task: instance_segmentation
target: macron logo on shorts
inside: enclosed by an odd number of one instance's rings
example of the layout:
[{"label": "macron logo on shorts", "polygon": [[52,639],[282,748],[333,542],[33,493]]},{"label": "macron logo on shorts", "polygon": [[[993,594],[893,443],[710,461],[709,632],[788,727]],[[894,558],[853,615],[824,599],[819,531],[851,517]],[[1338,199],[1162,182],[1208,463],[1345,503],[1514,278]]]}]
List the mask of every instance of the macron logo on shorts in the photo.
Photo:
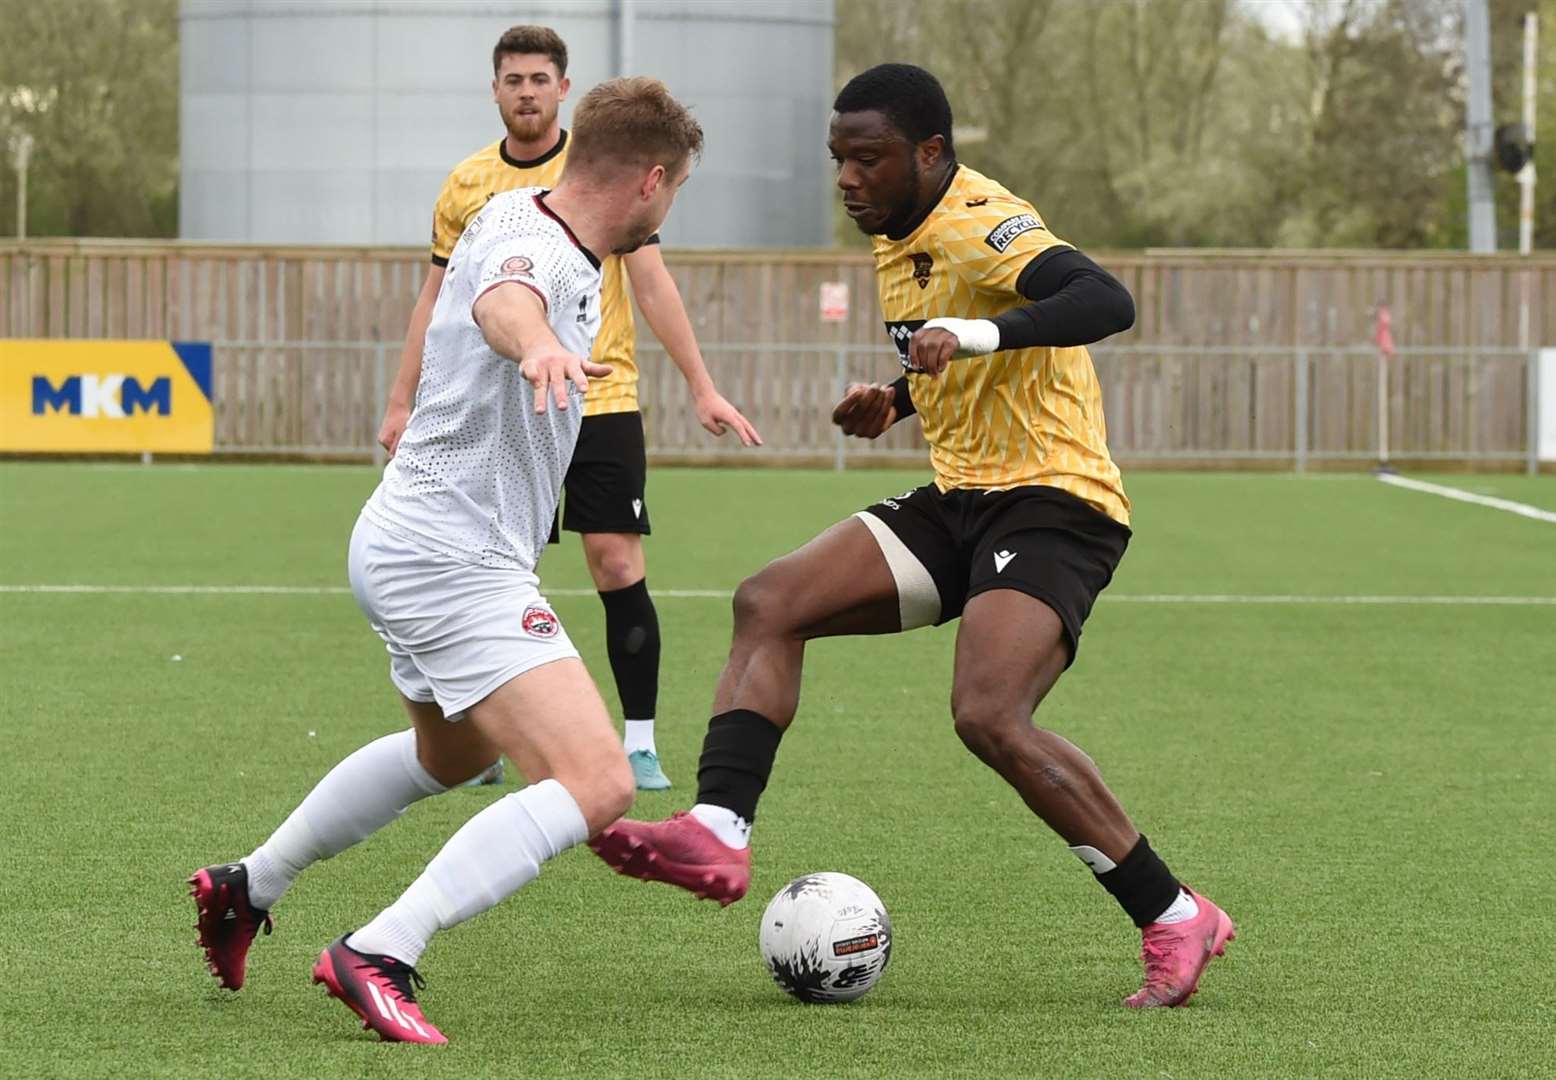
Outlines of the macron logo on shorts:
[{"label": "macron logo on shorts", "polygon": [[1012,560],[1016,557],[1016,553],[1005,550],[994,553],[994,561],[996,569],[996,573],[1001,573]]}]

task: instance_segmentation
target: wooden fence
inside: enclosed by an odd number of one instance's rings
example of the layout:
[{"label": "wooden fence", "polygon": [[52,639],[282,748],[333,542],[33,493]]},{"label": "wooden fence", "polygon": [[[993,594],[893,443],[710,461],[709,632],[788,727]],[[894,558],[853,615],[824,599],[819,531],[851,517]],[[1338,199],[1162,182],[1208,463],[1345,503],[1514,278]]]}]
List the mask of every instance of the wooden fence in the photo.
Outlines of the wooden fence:
[{"label": "wooden fence", "polygon": [[[1195,250],[1102,255],[1100,259],[1130,287],[1139,309],[1136,327],[1095,350],[1105,389],[1114,451],[1124,460],[1369,460],[1375,452],[1377,375],[1367,349],[1377,303],[1388,303],[1402,356],[1389,373],[1390,414],[1399,454],[1444,459],[1517,459],[1529,436],[1528,355],[1519,349],[1520,307],[1527,294],[1531,345],[1556,347],[1556,258],[1362,253],[1279,253]],[[369,454],[381,401],[427,261],[420,249],[276,248],[172,242],[40,241],[0,245],[0,336],[196,339],[216,342],[217,445],[222,451],[357,456]],[[895,365],[880,328],[870,257],[862,252],[667,252],[715,378],[767,433],[774,459],[835,459],[839,448],[825,416],[841,378],[890,378]],[[661,455],[702,455],[716,448],[685,415],[683,387],[649,335],[643,333],[643,400],[654,449]],[[846,323],[820,323],[817,296],[823,281],[846,281],[854,301]],[[922,459],[914,432],[901,430],[868,451]]]}]

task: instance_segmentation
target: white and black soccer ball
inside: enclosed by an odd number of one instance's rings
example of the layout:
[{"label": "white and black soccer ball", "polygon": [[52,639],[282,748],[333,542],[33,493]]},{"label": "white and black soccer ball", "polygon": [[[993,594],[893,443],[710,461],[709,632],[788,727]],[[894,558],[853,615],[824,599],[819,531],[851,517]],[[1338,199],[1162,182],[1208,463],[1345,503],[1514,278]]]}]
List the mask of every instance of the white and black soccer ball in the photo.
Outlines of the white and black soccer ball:
[{"label": "white and black soccer ball", "polygon": [[890,960],[892,944],[892,927],[883,903],[869,886],[848,874],[825,872],[804,876],[789,883],[775,895],[762,915],[759,942],[767,968],[778,986],[803,1002],[832,1003],[857,1000],[875,985]]}]

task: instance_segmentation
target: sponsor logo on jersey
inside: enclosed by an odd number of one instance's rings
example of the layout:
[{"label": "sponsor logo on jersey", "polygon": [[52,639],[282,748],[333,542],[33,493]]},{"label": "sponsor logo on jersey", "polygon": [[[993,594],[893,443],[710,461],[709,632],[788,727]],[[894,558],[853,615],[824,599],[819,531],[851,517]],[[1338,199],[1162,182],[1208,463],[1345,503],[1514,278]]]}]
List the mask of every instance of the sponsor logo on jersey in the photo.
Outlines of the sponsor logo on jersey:
[{"label": "sponsor logo on jersey", "polygon": [[880,943],[880,937],[876,932],[833,942],[833,955],[839,957],[847,956],[869,951],[878,947]]},{"label": "sponsor logo on jersey", "polygon": [[922,327],[926,320],[899,320],[885,322],[885,327],[889,338],[897,350],[900,364],[904,370],[917,370],[910,366],[910,346],[913,333]]},{"label": "sponsor logo on jersey", "polygon": [[554,638],[561,628],[559,622],[553,611],[541,605],[531,604],[523,613],[521,623],[523,630],[531,636],[539,638]]},{"label": "sponsor logo on jersey", "polygon": [[1007,218],[994,227],[985,239],[985,243],[997,252],[1002,253],[1006,251],[1015,238],[1026,232],[1041,228],[1041,223],[1034,214],[1024,213]]},{"label": "sponsor logo on jersey", "polygon": [[910,253],[908,257],[914,265],[913,278],[921,289],[927,288],[934,261],[930,255],[922,253]]}]

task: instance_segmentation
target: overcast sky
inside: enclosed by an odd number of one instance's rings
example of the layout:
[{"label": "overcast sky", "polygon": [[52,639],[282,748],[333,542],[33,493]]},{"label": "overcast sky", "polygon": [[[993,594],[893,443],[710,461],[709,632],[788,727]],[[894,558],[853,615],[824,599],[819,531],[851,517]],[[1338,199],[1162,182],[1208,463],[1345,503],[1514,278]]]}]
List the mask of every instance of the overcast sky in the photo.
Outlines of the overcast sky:
[{"label": "overcast sky", "polygon": [[1303,15],[1302,8],[1316,4],[1331,4],[1344,2],[1341,0],[1242,0],[1244,6],[1268,25],[1274,32],[1290,37],[1298,36]]}]

